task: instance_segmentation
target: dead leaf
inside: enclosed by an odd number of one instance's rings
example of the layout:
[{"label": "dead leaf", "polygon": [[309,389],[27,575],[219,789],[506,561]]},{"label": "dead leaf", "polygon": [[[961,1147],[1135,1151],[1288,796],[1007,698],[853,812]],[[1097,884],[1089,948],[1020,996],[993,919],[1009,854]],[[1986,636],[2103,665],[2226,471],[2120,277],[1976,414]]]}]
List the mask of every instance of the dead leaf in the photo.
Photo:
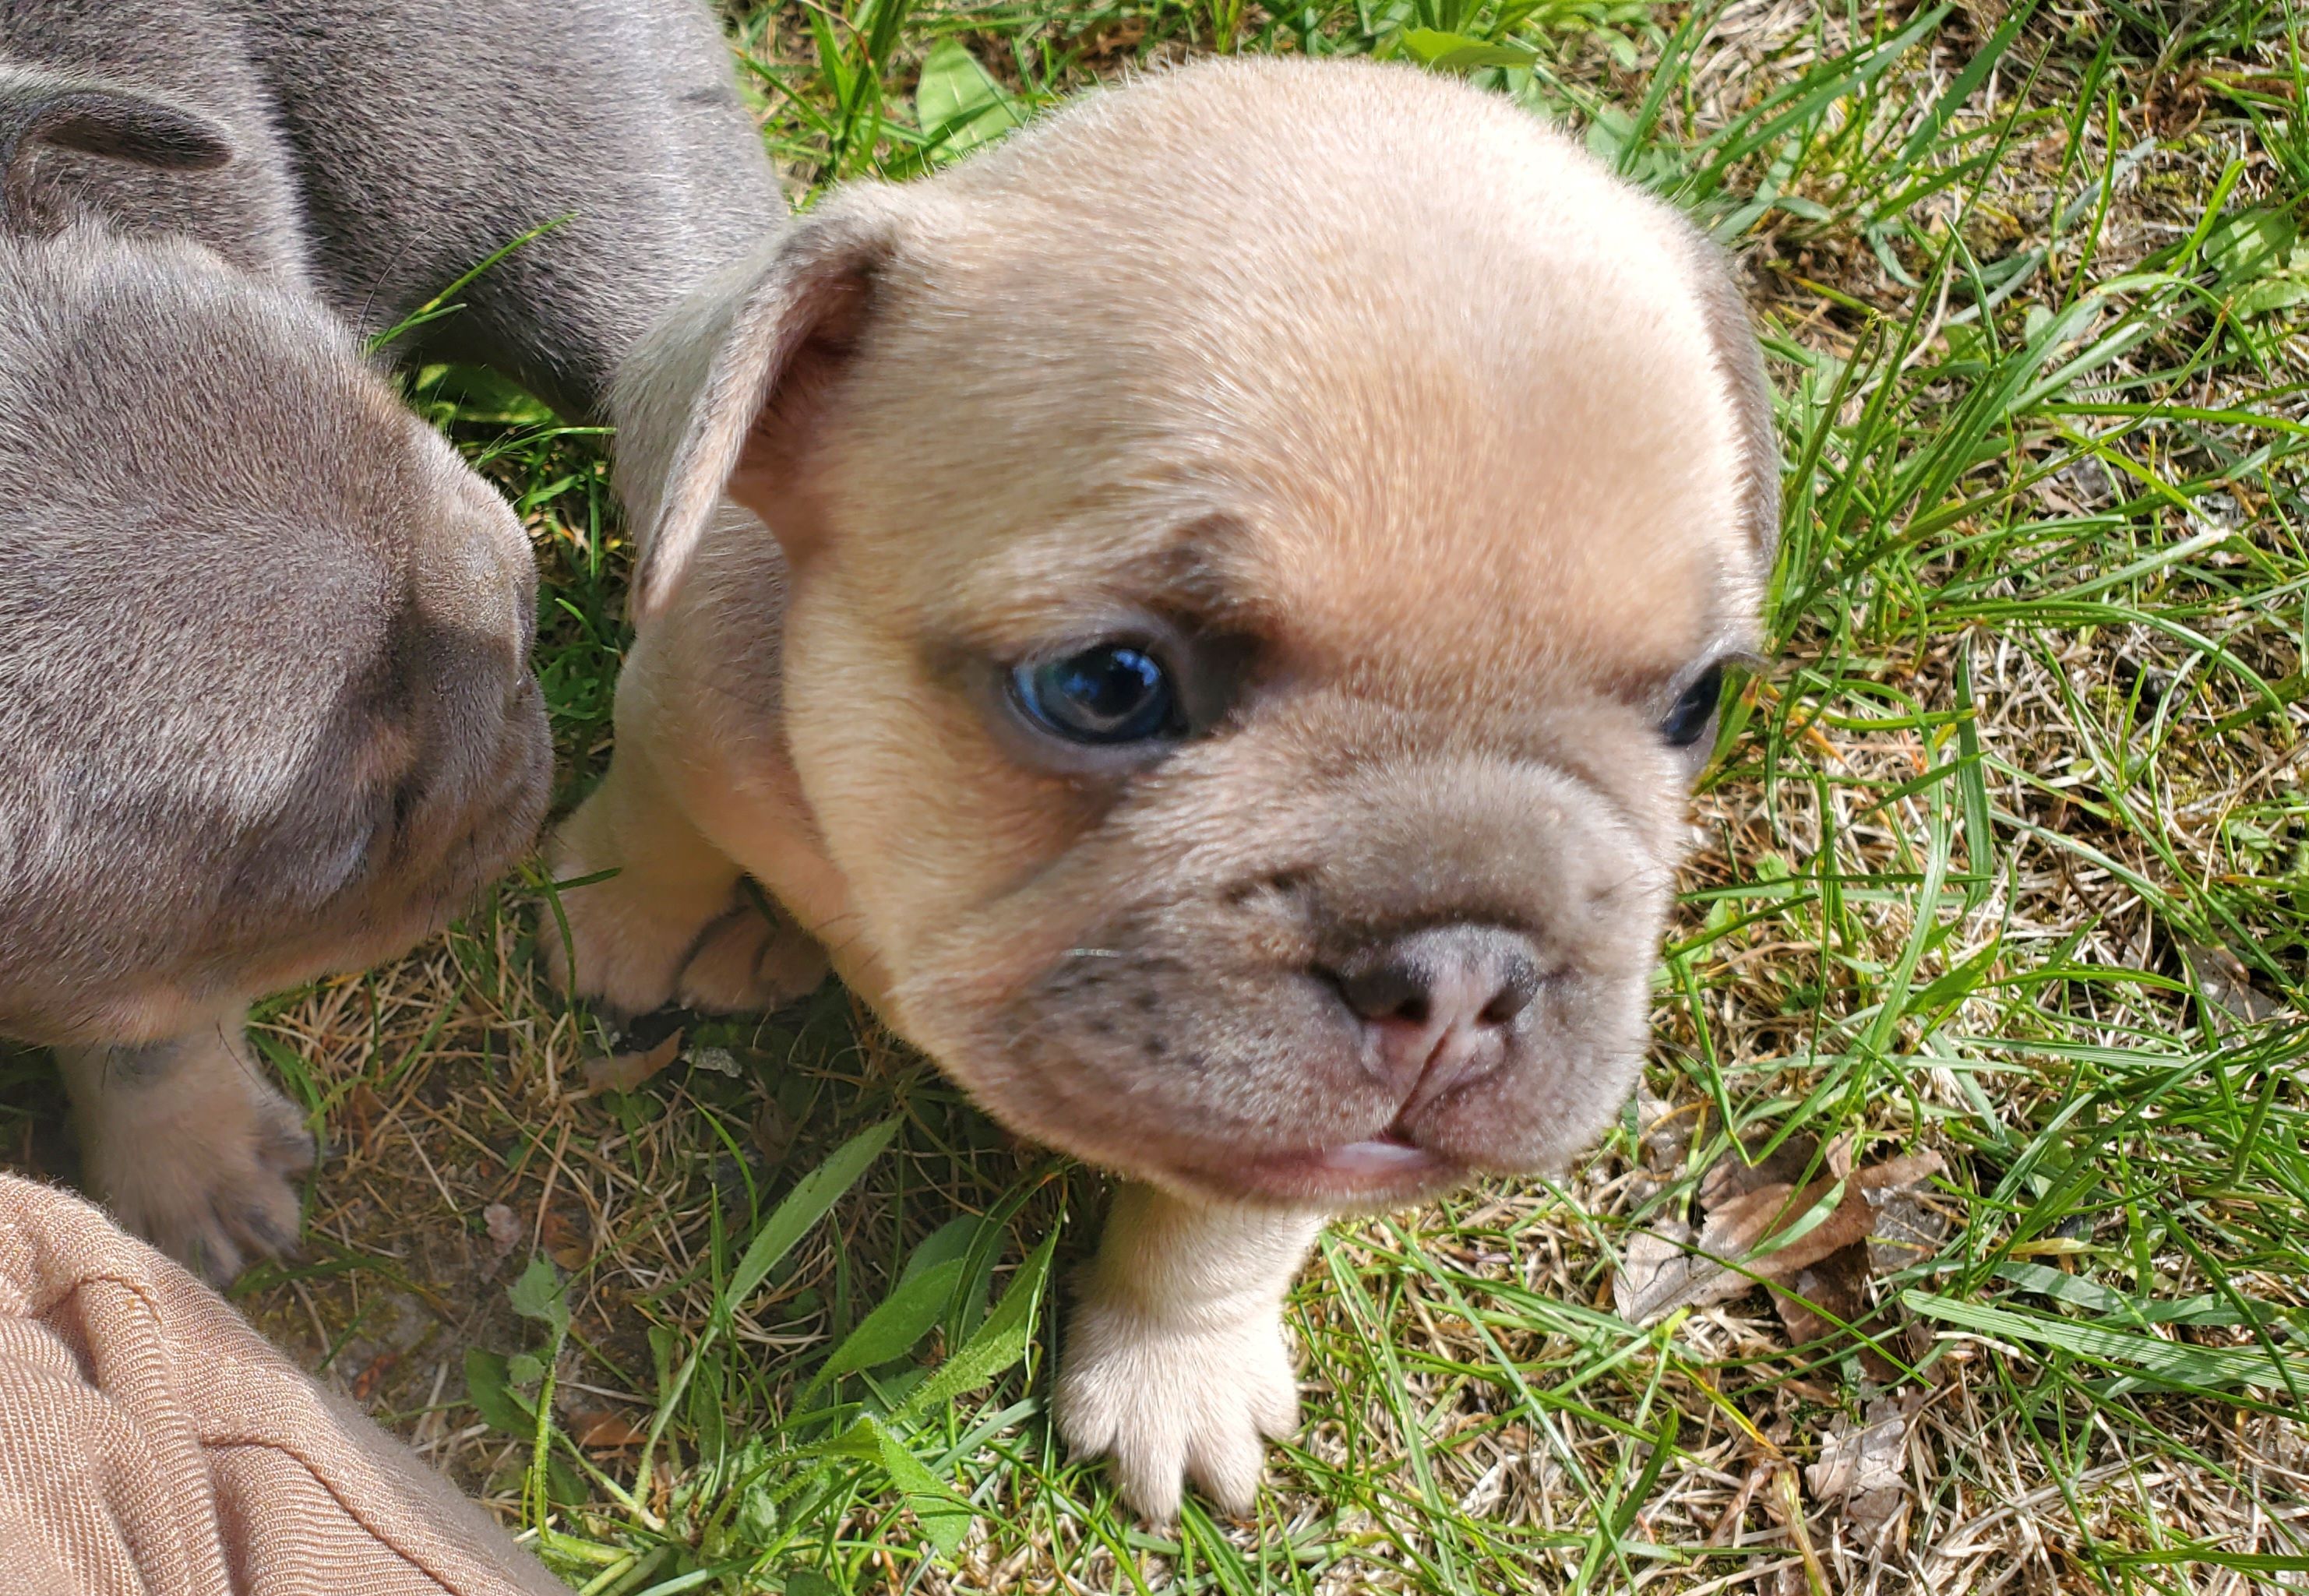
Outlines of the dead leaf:
[{"label": "dead leaf", "polygon": [[1950,1217],[1933,1202],[1920,1179],[1907,1187],[1893,1186],[1872,1191],[1871,1197],[1877,1206],[1877,1220],[1867,1243],[1869,1270],[1877,1276],[1897,1273],[1937,1255],[1951,1227]]},{"label": "dead leaf", "polygon": [[[1709,1212],[1746,1194],[1771,1186],[1791,1186],[1806,1177],[1820,1172],[1814,1166],[1819,1146],[1816,1137],[1795,1134],[1751,1163],[1749,1158],[1769,1141],[1767,1133],[1755,1133],[1743,1139],[1743,1149],[1723,1153],[1703,1178],[1698,1195],[1702,1209]],[[1850,1172],[1852,1139],[1848,1134],[1837,1139],[1820,1160],[1820,1169],[1838,1178]]]},{"label": "dead leaf", "polygon": [[2238,955],[2225,945],[2200,944],[2184,936],[2175,938],[2200,994],[2209,1005],[2245,1023],[2255,1023],[2285,1011],[2282,1002],[2253,988],[2250,971]]},{"label": "dead leaf", "polygon": [[1841,1326],[1858,1325],[1870,1311],[1866,1288],[1869,1277],[1868,1247],[1849,1245],[1796,1272],[1787,1281],[1786,1290],[1774,1291],[1776,1305],[1792,1346],[1803,1346],[1837,1333]]},{"label": "dead leaf", "polygon": [[1810,1494],[1821,1507],[1840,1513],[1865,1545],[1881,1556],[1890,1550],[1890,1541],[1904,1525],[1908,1499],[1904,1475],[1909,1423],[1922,1399],[1913,1396],[1905,1400],[1881,1399],[1867,1407],[1864,1425],[1840,1417],[1822,1441],[1820,1460],[1803,1471]]},{"label": "dead leaf", "polygon": [[1695,1269],[1716,1267],[1687,1250],[1693,1232],[1679,1221],[1665,1221],[1628,1238],[1622,1252],[1621,1266],[1613,1278],[1614,1308],[1628,1323],[1641,1324],[1686,1298]]},{"label": "dead leaf", "polygon": [[589,1450],[614,1450],[638,1445],[645,1439],[645,1433],[618,1413],[606,1410],[581,1410],[570,1415],[567,1429],[580,1445]]},{"label": "dead leaf", "polygon": [[[1830,1147],[1829,1172],[1798,1190],[1780,1182],[1745,1190],[1713,1207],[1697,1238],[1683,1244],[1662,1226],[1630,1241],[1626,1274],[1632,1275],[1639,1244],[1646,1270],[1644,1283],[1614,1281],[1614,1300],[1630,1322],[1642,1324],[1679,1307],[1703,1306],[1737,1297],[1757,1282],[1780,1286],[1845,1247],[1865,1242],[1878,1223],[1877,1193],[1916,1185],[1945,1167],[1937,1153],[1896,1159],[1839,1177],[1832,1171],[1849,1156]],[[1697,1255],[1678,1259],[1671,1256],[1684,1244]],[[1823,1216],[1816,1212],[1834,1194],[1835,1206]]]},{"label": "dead leaf", "polygon": [[523,1228],[514,1210],[504,1203],[493,1203],[485,1207],[482,1215],[495,1259],[502,1263],[522,1240]]},{"label": "dead leaf", "polygon": [[1666,1178],[1673,1176],[1685,1160],[1696,1129],[1705,1117],[1708,1105],[1705,1100],[1697,1100],[1677,1106],[1646,1093],[1639,1095],[1635,1104],[1645,1169],[1655,1177]]},{"label": "dead leaf", "polygon": [[631,1091],[669,1065],[679,1053],[683,1032],[678,1029],[645,1052],[627,1052],[589,1059],[584,1063],[585,1095],[596,1095],[610,1091]]},{"label": "dead leaf", "polygon": [[565,1270],[575,1271],[581,1269],[590,1261],[590,1249],[583,1229],[571,1221],[558,1209],[549,1209],[542,1217],[540,1240],[546,1255]]},{"label": "dead leaf", "polygon": [[351,1392],[356,1401],[365,1405],[369,1402],[382,1380],[401,1359],[399,1352],[382,1352],[367,1365],[352,1383]]}]

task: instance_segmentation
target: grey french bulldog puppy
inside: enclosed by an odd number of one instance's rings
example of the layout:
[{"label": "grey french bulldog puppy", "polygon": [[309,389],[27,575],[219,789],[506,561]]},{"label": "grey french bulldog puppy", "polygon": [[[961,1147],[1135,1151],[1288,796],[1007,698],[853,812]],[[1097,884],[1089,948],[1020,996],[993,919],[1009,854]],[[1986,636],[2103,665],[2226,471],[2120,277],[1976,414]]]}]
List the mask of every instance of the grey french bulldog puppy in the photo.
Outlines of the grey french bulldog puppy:
[{"label": "grey french bulldog puppy", "polygon": [[741,254],[783,216],[783,202],[713,18],[696,0],[0,0],[0,60],[105,82],[166,100],[212,124],[231,158],[216,171],[125,166],[70,140],[37,142],[11,163],[22,210],[37,224],[96,209],[117,229],[190,236],[246,271],[311,291],[361,333],[380,332],[505,246],[544,228],[456,294],[461,311],[426,324],[414,341],[427,356],[489,366],[512,375],[566,416],[598,417],[616,359],[702,276]]},{"label": "grey french bulldog puppy", "polygon": [[242,1032],[253,996],[394,954],[436,929],[530,843],[548,800],[551,746],[528,657],[536,579],[525,536],[506,505],[402,405],[363,344],[505,245],[547,227],[457,294],[464,308],[418,330],[418,352],[494,366],[575,418],[598,416],[618,358],[664,306],[751,242],[783,208],[711,19],[689,0],[470,4],[0,0],[0,1035],[57,1048],[91,1186],[127,1225],[217,1278],[292,1244],[312,1143],[300,1113],[266,1080]]}]

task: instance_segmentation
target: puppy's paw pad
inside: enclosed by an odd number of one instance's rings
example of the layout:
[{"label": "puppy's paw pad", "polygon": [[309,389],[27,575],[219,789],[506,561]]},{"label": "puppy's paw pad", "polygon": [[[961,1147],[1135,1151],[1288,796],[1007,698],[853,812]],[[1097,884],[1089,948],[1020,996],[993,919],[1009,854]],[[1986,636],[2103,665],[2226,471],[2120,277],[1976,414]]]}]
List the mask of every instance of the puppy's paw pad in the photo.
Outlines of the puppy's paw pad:
[{"label": "puppy's paw pad", "polygon": [[681,971],[678,989],[680,1005],[702,1013],[772,1013],[815,991],[827,974],[827,960],[821,946],[782,916],[766,917],[748,893],[739,905],[707,928]]},{"label": "puppy's paw pad", "polygon": [[1219,1508],[1236,1516],[1251,1511],[1262,1475],[1266,1440],[1293,1433],[1299,1412],[1296,1383],[1279,1323],[1264,1316],[1241,1324],[1189,1328],[1156,1324],[1137,1314],[1091,1301],[1079,1307],[1072,1323],[1054,1401],[1059,1435],[1077,1456],[1110,1455],[1123,1498],[1147,1518],[1164,1522],[1175,1516],[1185,1484],[1190,1481]]}]

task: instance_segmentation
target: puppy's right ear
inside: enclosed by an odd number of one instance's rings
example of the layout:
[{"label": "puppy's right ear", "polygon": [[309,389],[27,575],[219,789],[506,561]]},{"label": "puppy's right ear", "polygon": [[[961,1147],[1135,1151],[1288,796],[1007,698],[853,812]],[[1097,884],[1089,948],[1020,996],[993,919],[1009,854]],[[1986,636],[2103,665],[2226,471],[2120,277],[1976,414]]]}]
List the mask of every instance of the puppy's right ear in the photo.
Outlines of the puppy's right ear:
[{"label": "puppy's right ear", "polygon": [[[872,318],[880,275],[891,258],[907,202],[887,185],[852,184],[782,230],[766,247],[695,290],[638,344],[621,367],[613,402],[621,490],[642,536],[627,612],[637,625],[655,613],[678,583],[725,490],[755,503],[781,487],[809,457],[829,391],[849,364]],[[774,527],[793,559],[796,527]]]},{"label": "puppy's right ear", "polygon": [[0,64],[0,224],[13,224],[23,213],[22,187],[30,152],[43,144],[162,169],[194,170],[222,166],[234,156],[234,144],[225,127],[207,116],[137,90],[91,78],[81,78]]}]

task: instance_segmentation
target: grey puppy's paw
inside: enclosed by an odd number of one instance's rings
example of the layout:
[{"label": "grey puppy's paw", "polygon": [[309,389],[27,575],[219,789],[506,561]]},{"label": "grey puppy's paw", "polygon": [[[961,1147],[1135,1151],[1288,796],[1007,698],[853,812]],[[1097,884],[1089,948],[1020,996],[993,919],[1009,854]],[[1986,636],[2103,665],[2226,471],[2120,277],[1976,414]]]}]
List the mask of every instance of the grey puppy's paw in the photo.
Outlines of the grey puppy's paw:
[{"label": "grey puppy's paw", "polygon": [[297,1180],[315,1163],[316,1145],[298,1109],[264,1081],[236,1020],[145,1046],[65,1048],[57,1051],[80,1129],[87,1183],[124,1225],[213,1283],[226,1283],[257,1256],[284,1256],[293,1252],[301,1218]]}]

